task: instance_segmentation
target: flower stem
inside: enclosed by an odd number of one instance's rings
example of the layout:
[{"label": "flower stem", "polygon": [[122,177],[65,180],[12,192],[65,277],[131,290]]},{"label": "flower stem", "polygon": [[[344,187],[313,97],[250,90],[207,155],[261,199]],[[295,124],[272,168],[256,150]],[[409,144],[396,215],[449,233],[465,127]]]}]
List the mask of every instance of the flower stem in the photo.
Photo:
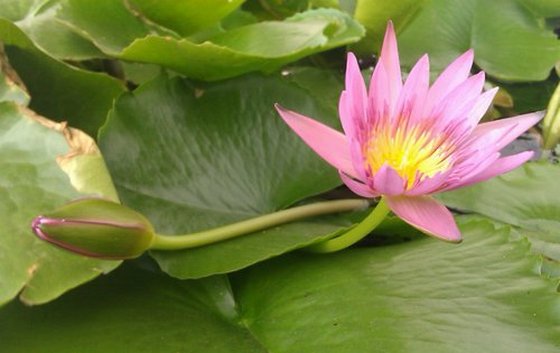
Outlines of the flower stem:
[{"label": "flower stem", "polygon": [[372,212],[358,224],[345,233],[339,236],[314,245],[309,246],[304,250],[317,253],[329,253],[338,251],[346,248],[354,244],[366,236],[380,224],[390,211],[383,197],[380,201]]},{"label": "flower stem", "polygon": [[543,120],[543,144],[545,149],[552,149],[559,142],[560,138],[560,84],[558,84],[548,104],[546,114]]},{"label": "flower stem", "polygon": [[275,226],[313,216],[366,209],[369,205],[368,200],[358,199],[345,199],[347,200],[326,201],[292,208],[261,216],[251,219],[205,231],[181,235],[168,235],[156,234],[150,249],[155,250],[175,250],[199,247],[211,244]]}]

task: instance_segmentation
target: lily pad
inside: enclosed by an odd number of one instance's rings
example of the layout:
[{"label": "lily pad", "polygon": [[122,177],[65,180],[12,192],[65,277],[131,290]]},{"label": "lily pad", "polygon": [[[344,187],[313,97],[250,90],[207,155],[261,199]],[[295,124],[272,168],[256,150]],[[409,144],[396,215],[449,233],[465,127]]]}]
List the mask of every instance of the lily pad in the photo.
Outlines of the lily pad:
[{"label": "lily pad", "polygon": [[[325,192],[341,184],[336,171],[313,153],[281,120],[273,108],[275,102],[316,117],[330,124],[337,124],[335,104],[316,97],[307,87],[312,87],[312,76],[296,80],[291,77],[253,75],[219,83],[194,86],[188,80],[160,78],[144,85],[131,93],[123,95],[117,102],[99,136],[99,143],[123,202],[145,214],[154,224],[159,233],[179,234],[203,230],[282,209],[311,196]],[[272,229],[198,249],[180,251],[173,253],[153,252],[153,256],[169,274],[182,278],[191,278],[232,271],[323,238],[349,226],[352,222],[334,219],[299,223]]]},{"label": "lily pad", "polygon": [[365,34],[363,28],[348,15],[334,9],[322,9],[312,10],[297,14],[283,21],[268,21],[237,27],[214,36],[200,43],[152,28],[128,10],[121,1],[104,0],[93,3],[73,0],[66,1],[58,15],[61,20],[75,28],[78,33],[91,41],[106,54],[121,59],[162,65],[189,77],[204,80],[217,80],[235,76],[252,71],[273,71],[286,64],[312,54],[357,41]]},{"label": "lily pad", "polygon": [[56,14],[61,5],[60,1],[30,0],[24,1],[8,1],[12,4],[7,4],[4,0],[0,9],[0,17],[8,20],[14,24],[26,34],[34,43],[39,48],[43,51],[56,58],[63,60],[85,60],[104,56],[102,52],[86,39],[80,36],[71,28],[66,24],[57,19]]},{"label": "lily pad", "polygon": [[529,237],[535,252],[543,255],[549,259],[560,263],[560,206],[558,202],[560,194],[555,186],[560,174],[560,166],[541,162],[539,163],[529,163],[509,173],[476,185],[439,195],[440,199],[448,206],[464,211],[475,212],[485,216],[520,228],[520,233]]},{"label": "lily pad", "polygon": [[215,24],[228,15],[242,4],[246,0],[195,0],[179,2],[172,0],[130,0],[128,3],[133,9],[150,20],[172,30],[185,37]]},{"label": "lily pad", "polygon": [[475,63],[490,75],[502,80],[513,81],[539,81],[547,78],[555,64],[560,58],[560,44],[552,30],[542,27],[542,18],[532,12],[519,0],[498,0],[494,1],[476,0],[434,0],[424,6],[419,14],[402,32],[399,37],[399,44],[401,55],[401,63],[410,66],[425,52],[429,53],[433,70],[440,71],[462,52],[473,47],[475,54]]},{"label": "lily pad", "polygon": [[280,257],[237,274],[229,281],[224,275],[193,281],[179,281],[162,275],[126,267],[66,295],[54,303],[36,308],[27,308],[18,303],[12,303],[0,311],[0,336],[3,352],[74,353],[78,346],[81,353],[134,351],[139,353],[180,352],[236,353],[261,352],[293,353],[298,352],[352,353],[402,352],[435,353],[483,351],[489,353],[531,352],[556,353],[560,344],[560,320],[557,314],[560,298],[554,282],[534,275],[535,258],[529,255],[526,241],[510,241],[508,227],[495,228],[490,222],[462,219],[460,223],[466,240],[460,244],[450,244],[427,238],[418,241],[371,249],[351,249],[338,254],[320,255],[301,254]]},{"label": "lily pad", "polygon": [[[4,304],[20,293],[20,299],[28,304],[38,304],[52,300],[66,291],[116,267],[121,262],[87,259],[61,250],[36,238],[31,231],[31,220],[40,213],[50,210],[85,194],[95,194],[115,199],[116,195],[100,154],[92,140],[80,132],[38,116],[26,108],[11,102],[1,102],[0,107],[0,166],[0,194],[3,201],[0,205],[0,214],[3,220],[0,225],[0,304]],[[88,178],[94,175],[98,177],[95,184],[84,187]]]},{"label": "lily pad", "polygon": [[25,84],[31,97],[30,108],[42,115],[60,121],[68,121],[72,126],[77,127],[90,134],[95,135],[99,126],[103,123],[115,97],[124,91],[124,85],[117,80],[105,74],[90,72],[70,66],[47,55],[34,44],[23,31],[10,21],[0,18],[0,39],[6,46],[6,50],[12,65]]}]

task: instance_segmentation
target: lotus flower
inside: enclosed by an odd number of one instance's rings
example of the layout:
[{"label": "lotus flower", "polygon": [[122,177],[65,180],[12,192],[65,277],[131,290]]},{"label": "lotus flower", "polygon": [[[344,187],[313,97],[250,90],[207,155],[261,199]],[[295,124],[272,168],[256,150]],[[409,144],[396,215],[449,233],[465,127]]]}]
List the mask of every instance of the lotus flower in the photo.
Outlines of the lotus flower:
[{"label": "lotus flower", "polygon": [[542,113],[532,113],[485,123],[477,125],[495,97],[497,88],[482,93],[485,78],[484,71],[471,76],[470,71],[473,61],[473,51],[469,50],[460,56],[445,69],[433,84],[429,87],[429,60],[427,54],[420,58],[403,84],[395,35],[392,23],[388,23],[380,56],[367,90],[354,54],[348,53],[345,83],[345,89],[340,96],[339,113],[344,134],[309,118],[276,105],[277,110],[285,122],[322,158],[337,169],[343,182],[355,193],[367,198],[383,197],[387,205],[397,216],[425,233],[450,241],[460,241],[461,235],[450,211],[430,195],[483,181],[514,169],[531,158],[534,152],[528,151],[503,158],[499,151],[542,118]]}]

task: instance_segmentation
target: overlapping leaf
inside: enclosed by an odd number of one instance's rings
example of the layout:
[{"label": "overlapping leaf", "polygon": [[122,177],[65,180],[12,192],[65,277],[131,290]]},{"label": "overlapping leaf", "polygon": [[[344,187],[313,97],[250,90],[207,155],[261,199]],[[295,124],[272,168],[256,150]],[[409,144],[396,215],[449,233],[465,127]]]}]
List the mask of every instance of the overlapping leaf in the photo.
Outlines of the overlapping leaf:
[{"label": "overlapping leaf", "polygon": [[555,186],[560,172],[560,166],[543,163],[529,163],[518,169],[507,174],[473,186],[440,195],[441,200],[449,206],[465,211],[475,212],[502,222],[510,224],[521,228],[521,234],[529,236],[535,251],[556,262],[560,261],[560,202],[559,204],[560,194]]},{"label": "overlapping leaf", "polygon": [[470,48],[474,48],[476,64],[489,74],[501,80],[518,81],[534,81],[546,79],[554,65],[560,58],[560,44],[552,30],[543,26],[543,19],[525,7],[522,0],[498,0],[494,1],[476,0],[434,0],[429,4],[425,5],[420,14],[403,31],[399,37],[402,63],[410,66],[425,52],[429,53],[433,69],[441,70],[455,57]]},{"label": "overlapping leaf", "polygon": [[42,303],[53,299],[70,289],[116,267],[119,262],[88,259],[65,252],[39,240],[32,233],[30,227],[31,220],[40,213],[51,210],[69,200],[88,194],[94,194],[116,199],[116,194],[100,154],[91,138],[81,132],[38,116],[29,109],[7,100],[14,96],[21,101],[26,94],[18,92],[13,82],[6,81],[5,85],[11,89],[2,98],[0,105],[0,192],[2,201],[0,205],[0,240],[0,306],[20,293],[20,298],[28,304]]},{"label": "overlapping leaf", "polygon": [[354,12],[354,18],[364,25],[367,31],[366,37],[357,45],[352,49],[365,53],[377,52],[380,49],[388,19],[393,21],[397,29],[405,28],[419,11],[426,1],[424,0],[403,0],[390,2],[382,0],[357,0]]},{"label": "overlapping leaf", "polygon": [[234,76],[251,71],[270,71],[311,54],[354,42],[360,39],[363,34],[363,28],[346,14],[333,9],[322,9],[303,12],[283,21],[261,22],[235,28],[212,37],[209,41],[197,43],[185,38],[178,37],[147,24],[128,10],[121,1],[107,0],[88,2],[69,0],[64,5],[58,16],[62,20],[75,28],[77,32],[90,40],[106,54],[126,60],[158,64],[172,69],[189,77],[207,80],[216,80]]},{"label": "overlapping leaf", "polygon": [[[154,223],[159,232],[177,234],[198,231],[281,209],[310,196],[326,191],[340,184],[336,171],[321,160],[289,130],[275,112],[273,104],[277,102],[333,124],[336,120],[335,102],[326,103],[305,88],[311,86],[310,79],[299,79],[297,84],[289,83],[292,78],[249,76],[221,83],[194,87],[186,80],[160,78],[119,99],[100,135],[100,145],[123,201],[147,215]],[[170,253],[154,252],[155,257],[163,268],[172,275],[184,278],[207,276],[213,273],[228,272],[312,242],[350,225],[350,221],[330,219],[278,227],[207,247]],[[327,71],[321,81],[330,83],[330,89],[337,90]]]},{"label": "overlapping leaf", "polygon": [[[98,128],[104,120],[114,98],[123,92],[124,88],[121,83],[105,74],[90,72],[73,67],[52,58],[43,53],[21,29],[7,19],[2,18],[11,7],[0,7],[0,39],[5,45],[12,64],[24,82],[32,97],[30,107],[37,112],[52,119],[69,122],[72,126],[80,128],[90,134],[95,135]],[[34,19],[30,16],[29,22]],[[41,5],[37,1],[36,6]],[[42,29],[37,32],[43,33]]]},{"label": "overlapping leaf", "polygon": [[230,285],[225,277],[215,277],[194,281],[181,281],[139,270],[123,270],[81,288],[46,306],[30,309],[14,303],[3,309],[0,316],[0,339],[5,353],[32,352],[74,352],[77,346],[82,353],[131,351],[156,353],[168,351],[222,353],[272,352],[279,353],[308,352],[343,353],[393,352],[438,353],[483,351],[487,353],[531,352],[554,353],[560,345],[560,320],[557,315],[560,297],[555,290],[556,284],[533,274],[536,259],[528,255],[526,242],[510,242],[507,227],[497,229],[486,221],[464,221],[461,226],[466,239],[461,245],[449,244],[427,239],[381,248],[348,250],[336,255],[319,255],[301,254],[272,260],[235,275]]},{"label": "overlapping leaf", "polygon": [[128,4],[136,11],[147,17],[148,19],[168,28],[185,37],[197,32],[217,23],[241,5],[246,0],[195,0],[179,2],[174,0],[129,0]]}]

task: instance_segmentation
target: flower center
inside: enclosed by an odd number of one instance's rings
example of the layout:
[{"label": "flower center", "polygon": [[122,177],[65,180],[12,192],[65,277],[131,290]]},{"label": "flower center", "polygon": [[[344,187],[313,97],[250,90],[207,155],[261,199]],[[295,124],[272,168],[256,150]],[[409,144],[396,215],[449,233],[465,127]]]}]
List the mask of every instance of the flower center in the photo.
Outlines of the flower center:
[{"label": "flower center", "polygon": [[451,167],[449,157],[450,147],[446,142],[444,134],[435,135],[417,126],[409,129],[399,127],[395,131],[388,125],[375,129],[366,145],[366,163],[373,173],[377,172],[385,163],[394,169],[407,183],[407,188],[411,188],[417,179],[421,180],[427,177],[431,177],[440,172],[445,171]]}]

